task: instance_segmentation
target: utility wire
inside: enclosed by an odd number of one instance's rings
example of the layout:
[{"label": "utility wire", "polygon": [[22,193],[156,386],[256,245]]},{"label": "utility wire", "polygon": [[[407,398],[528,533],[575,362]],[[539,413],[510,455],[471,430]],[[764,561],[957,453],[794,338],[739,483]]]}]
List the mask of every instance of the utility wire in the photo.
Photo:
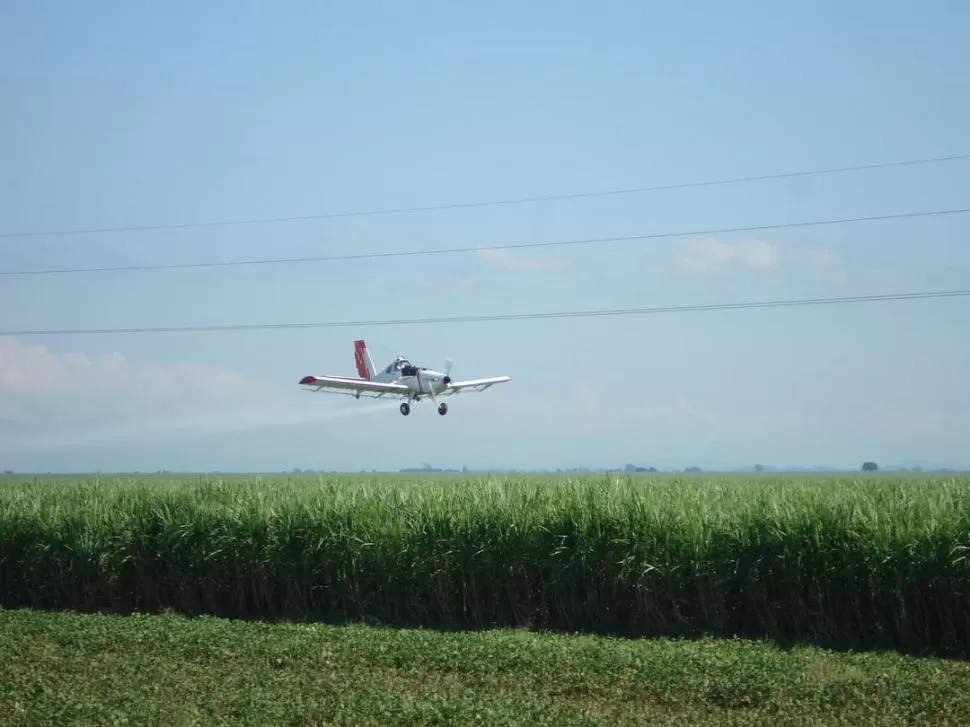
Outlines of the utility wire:
[{"label": "utility wire", "polygon": [[84,329],[36,329],[0,331],[0,336],[87,335],[104,334],[138,334],[184,332],[212,332],[315,328],[388,326],[526,320],[564,318],[602,317],[730,310],[827,305],[970,296],[970,289],[820,298],[813,298],[716,304],[593,310],[457,316],[446,317],[297,323],[239,324],[187,326]]},{"label": "utility wire", "polygon": [[522,204],[552,201],[599,197],[765,181],[936,163],[970,159],[970,154],[956,155],[810,170],[659,185],[555,195],[535,196],[510,199],[434,205],[325,213],[297,216],[190,222],[148,225],[37,231],[9,232],[0,233],[0,238],[31,237],[127,232],[221,226],[236,226],[353,217],[358,217]]},{"label": "utility wire", "polygon": [[610,242],[626,242],[630,241],[769,230],[910,218],[962,214],[970,212],[968,208],[961,208],[878,215],[849,218],[839,218],[783,223],[635,235],[629,236],[490,245],[486,246],[397,251],[378,253],[363,253],[285,258],[272,258],[191,263],[152,264],[138,265],[7,271],[0,271],[0,276],[17,276],[162,270],[309,263],[331,261],[463,253],[487,250],[500,250],[579,245]]}]

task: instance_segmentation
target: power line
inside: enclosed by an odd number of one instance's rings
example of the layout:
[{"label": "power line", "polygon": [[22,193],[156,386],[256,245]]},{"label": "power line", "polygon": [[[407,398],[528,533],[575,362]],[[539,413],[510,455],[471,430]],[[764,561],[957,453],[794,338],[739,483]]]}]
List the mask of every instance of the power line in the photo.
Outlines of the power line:
[{"label": "power line", "polygon": [[488,322],[564,318],[606,317],[628,315],[642,315],[693,312],[828,305],[970,296],[970,289],[905,293],[746,302],[716,304],[571,311],[455,316],[448,317],[292,323],[203,325],[197,326],[148,327],[89,329],[36,329],[0,331],[0,336],[88,335],[103,334],[138,334],[184,332],[213,332],[316,328],[359,327]]},{"label": "power line", "polygon": [[12,232],[0,233],[0,238],[29,237],[93,234],[222,226],[237,226],[354,217],[359,217],[523,204],[620,195],[776,180],[937,163],[970,159],[970,154],[956,155],[799,171],[629,188],[473,202],[325,213],[295,216],[207,221],[129,226]]},{"label": "power line", "polygon": [[610,242],[626,242],[631,241],[770,230],[911,218],[962,214],[970,212],[969,208],[960,208],[844,218],[838,218],[760,225],[622,236],[524,243],[512,243],[487,246],[395,251],[378,253],[363,253],[285,258],[273,258],[193,263],[150,264],[138,265],[8,271],[0,271],[0,276],[17,276],[162,270],[310,263],[347,260],[463,253],[487,250],[500,250],[582,245]]}]

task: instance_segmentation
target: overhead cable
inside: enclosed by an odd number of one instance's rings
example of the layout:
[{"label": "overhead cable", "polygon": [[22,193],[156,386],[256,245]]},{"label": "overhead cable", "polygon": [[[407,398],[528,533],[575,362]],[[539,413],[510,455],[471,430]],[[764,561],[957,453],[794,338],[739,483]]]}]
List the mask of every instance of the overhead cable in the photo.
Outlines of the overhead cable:
[{"label": "overhead cable", "polygon": [[658,239],[818,226],[961,214],[970,212],[970,207],[845,218],[838,218],[782,223],[634,235],[567,240],[513,243],[492,245],[366,253],[354,253],[331,255],[185,263],[154,264],[1,271],[0,276],[18,276],[117,272],[248,266],[279,264],[302,264],[335,261],[464,253],[485,251],[584,245],[600,243]]},{"label": "overhead cable", "polygon": [[961,297],[970,296],[970,289],[957,289],[904,293],[744,302],[636,308],[616,308],[595,310],[452,316],[442,317],[347,321],[270,323],[262,324],[238,324],[149,327],[72,329],[33,329],[0,331],[0,336],[18,336],[125,334],[141,334],[187,332],[214,332],[320,328],[390,326],[459,323],[473,323],[524,320],[622,316],[771,308],[848,304],[871,302]]},{"label": "overhead cable", "polygon": [[0,233],[0,238],[57,236],[179,229],[203,227],[252,225],[353,217],[360,217],[524,204],[621,195],[786,179],[955,161],[970,159],[970,154],[954,155],[798,171],[639,187],[483,201],[312,214],[305,215],[141,225],[57,230],[41,230]]}]

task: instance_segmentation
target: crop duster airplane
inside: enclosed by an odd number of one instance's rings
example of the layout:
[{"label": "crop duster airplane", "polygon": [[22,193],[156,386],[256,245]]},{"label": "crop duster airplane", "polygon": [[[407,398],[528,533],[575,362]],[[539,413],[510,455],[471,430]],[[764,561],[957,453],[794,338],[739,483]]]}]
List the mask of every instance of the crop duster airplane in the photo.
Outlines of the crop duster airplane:
[{"label": "crop duster airplane", "polygon": [[511,376],[500,376],[453,382],[450,376],[452,361],[448,359],[445,373],[413,365],[405,356],[398,356],[382,370],[378,372],[374,366],[364,340],[355,340],[355,359],[359,377],[306,375],[298,384],[316,391],[331,390],[327,393],[342,393],[352,395],[359,399],[361,395],[375,398],[392,397],[401,397],[405,399],[400,406],[401,415],[410,414],[410,401],[420,401],[423,396],[427,396],[436,404],[440,415],[448,413],[448,403],[437,401],[437,397],[455,394],[465,389],[483,391],[493,385],[510,381]]}]

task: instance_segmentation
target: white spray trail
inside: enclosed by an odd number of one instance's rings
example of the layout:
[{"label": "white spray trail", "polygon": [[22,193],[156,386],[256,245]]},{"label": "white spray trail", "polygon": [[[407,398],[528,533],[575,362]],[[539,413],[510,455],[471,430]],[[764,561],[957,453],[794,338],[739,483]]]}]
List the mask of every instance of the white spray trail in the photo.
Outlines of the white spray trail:
[{"label": "white spray trail", "polygon": [[381,403],[333,410],[280,408],[276,410],[256,409],[231,411],[206,415],[189,415],[173,419],[149,421],[143,423],[118,425],[101,428],[59,433],[49,433],[35,439],[15,443],[16,449],[37,451],[99,442],[103,443],[144,440],[147,436],[158,440],[158,434],[167,440],[235,433],[255,429],[267,429],[341,421],[388,410],[394,402]]}]

